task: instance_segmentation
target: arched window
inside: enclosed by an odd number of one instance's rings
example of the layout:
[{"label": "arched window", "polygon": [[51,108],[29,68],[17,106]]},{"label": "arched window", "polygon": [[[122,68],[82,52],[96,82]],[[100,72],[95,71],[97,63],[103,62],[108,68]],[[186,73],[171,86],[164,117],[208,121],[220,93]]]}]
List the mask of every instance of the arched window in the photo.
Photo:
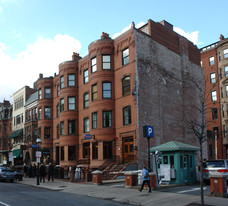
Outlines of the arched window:
[{"label": "arched window", "polygon": [[122,92],[123,96],[131,94],[130,93],[131,88],[130,81],[130,76],[125,76],[122,80]]}]

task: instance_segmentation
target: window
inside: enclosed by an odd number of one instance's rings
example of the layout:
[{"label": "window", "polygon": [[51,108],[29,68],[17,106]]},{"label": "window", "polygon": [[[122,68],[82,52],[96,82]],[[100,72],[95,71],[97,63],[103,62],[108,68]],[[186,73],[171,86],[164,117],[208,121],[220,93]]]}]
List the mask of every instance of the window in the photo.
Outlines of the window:
[{"label": "window", "polygon": [[103,111],[103,128],[112,127],[112,111]]},{"label": "window", "polygon": [[222,99],[224,95],[223,92],[223,87],[221,87],[221,95]]},{"label": "window", "polygon": [[212,101],[216,101],[217,99],[216,91],[212,91],[211,93],[212,99]]},{"label": "window", "polygon": [[216,81],[215,77],[215,73],[211,73],[210,75],[211,83],[215,83]]},{"label": "window", "polygon": [[103,90],[103,98],[111,98],[111,83],[109,82],[103,82],[102,86]]},{"label": "window", "polygon": [[129,63],[129,48],[128,48],[122,51],[122,64],[125,65]]},{"label": "window", "polygon": [[224,134],[224,138],[226,138],[226,125],[224,123],[223,128]]},{"label": "window", "polygon": [[123,125],[127,125],[131,124],[131,106],[126,106],[128,107],[124,107],[123,110]]},{"label": "window", "polygon": [[96,129],[98,125],[97,112],[93,112],[95,113],[92,113],[92,129]]},{"label": "window", "polygon": [[51,98],[51,88],[45,88],[45,93],[44,94],[45,98]]},{"label": "window", "polygon": [[89,131],[89,118],[84,118],[84,133],[90,132]]},{"label": "window", "polygon": [[110,70],[111,68],[111,56],[109,55],[103,55],[102,58],[102,66],[103,70]]},{"label": "window", "polygon": [[49,127],[44,127],[44,139],[49,139],[51,136],[50,132],[51,134],[51,128]]},{"label": "window", "polygon": [[84,108],[88,108],[89,106],[89,93],[85,93],[83,96],[83,102]]},{"label": "window", "polygon": [[60,125],[60,135],[64,135],[64,122],[61,122]]},{"label": "window", "polygon": [[68,74],[68,87],[76,86],[75,85],[75,74]]},{"label": "window", "polygon": [[214,65],[214,57],[213,56],[209,58],[209,64],[210,66]]},{"label": "window", "polygon": [[75,110],[75,97],[68,97],[68,110]]},{"label": "window", "polygon": [[60,99],[60,112],[63,112],[64,110],[64,98]]},{"label": "window", "polygon": [[38,113],[38,119],[41,120],[42,116],[42,112],[41,108],[39,108]]},{"label": "window", "polygon": [[64,88],[64,76],[61,76],[60,79],[60,89]]},{"label": "window", "polygon": [[45,107],[45,111],[44,115],[45,119],[51,119],[51,108],[49,107]]},{"label": "window", "polygon": [[56,113],[58,118],[60,114],[59,105],[60,104],[57,104],[56,109]]},{"label": "window", "polygon": [[131,94],[130,93],[131,88],[130,83],[130,76],[127,76],[123,78],[122,81],[122,92],[123,96]]},{"label": "window", "polygon": [[225,77],[228,77],[228,66],[225,66],[224,69],[225,73]]},{"label": "window", "polygon": [[228,49],[225,49],[223,52],[223,54],[224,58],[228,58]]},{"label": "window", "polygon": [[60,87],[61,86],[57,85],[57,96],[59,96]]},{"label": "window", "polygon": [[57,130],[57,139],[59,139],[60,135],[60,128],[59,123],[56,128]]},{"label": "window", "polygon": [[212,118],[213,120],[218,119],[218,112],[217,108],[212,108]]},{"label": "window", "polygon": [[42,91],[43,90],[39,89],[38,94],[38,99],[42,99]]},{"label": "window", "polygon": [[83,158],[90,158],[90,143],[83,143]]},{"label": "window", "polygon": [[228,85],[225,86],[226,92],[226,96],[228,96]]},{"label": "window", "polygon": [[224,105],[222,105],[222,116],[223,118],[225,113],[224,112]]},{"label": "window", "polygon": [[68,134],[71,135],[75,134],[76,128],[75,120],[69,120],[68,123]]},{"label": "window", "polygon": [[92,60],[91,58],[91,73],[93,73],[97,71],[97,64],[96,66],[97,63],[96,58],[95,56]]},{"label": "window", "polygon": [[219,51],[219,61],[221,61],[221,53]]},{"label": "window", "polygon": [[76,147],[74,146],[68,146],[68,160],[76,160]]},{"label": "window", "polygon": [[88,74],[88,69],[84,71],[84,83],[88,83],[89,79]]},{"label": "window", "polygon": [[98,100],[97,99],[97,84],[93,84],[95,85],[92,85],[92,101]]},{"label": "window", "polygon": [[61,161],[64,161],[64,146],[61,146],[60,150],[61,148]]}]

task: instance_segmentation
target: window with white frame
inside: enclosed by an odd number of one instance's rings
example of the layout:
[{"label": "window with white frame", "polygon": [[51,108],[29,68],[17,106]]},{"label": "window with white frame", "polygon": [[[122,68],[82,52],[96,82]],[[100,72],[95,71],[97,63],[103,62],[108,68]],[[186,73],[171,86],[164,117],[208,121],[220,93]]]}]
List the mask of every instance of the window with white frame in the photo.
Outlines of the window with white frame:
[{"label": "window with white frame", "polygon": [[228,49],[225,49],[223,52],[223,54],[224,58],[228,58]]},{"label": "window with white frame", "polygon": [[44,96],[45,98],[49,98],[50,100],[51,96],[51,88],[45,88],[44,92]]},{"label": "window with white frame", "polygon": [[130,64],[129,63],[129,48],[128,48],[122,51],[122,65]]},{"label": "window with white frame", "polygon": [[47,119],[51,119],[51,108],[49,107],[45,107],[44,110],[44,118]]},{"label": "window with white frame", "polygon": [[64,76],[61,76],[60,79],[60,89],[64,88]]},{"label": "window with white frame", "polygon": [[89,79],[88,73],[88,69],[84,71],[84,83],[88,83]]},{"label": "window with white frame", "polygon": [[215,73],[211,73],[210,76],[211,83],[215,83],[216,81],[215,77]]},{"label": "window with white frame", "polygon": [[226,66],[224,67],[225,77],[228,77],[228,66]]},{"label": "window with white frame", "polygon": [[60,99],[60,112],[63,112],[64,110],[64,98]]},{"label": "window with white frame", "polygon": [[75,97],[68,97],[68,110],[75,110]]},{"label": "window with white frame", "polygon": [[60,135],[64,135],[64,122],[60,122]]},{"label": "window with white frame", "polygon": [[131,106],[127,106],[123,108],[123,125],[127,125],[131,124]]},{"label": "window with white frame", "polygon": [[225,86],[226,92],[226,96],[228,96],[228,85]]},{"label": "window with white frame", "polygon": [[110,70],[111,68],[111,55],[102,55],[102,69],[105,70]]},{"label": "window with white frame", "polygon": [[97,112],[93,112],[95,113],[92,113],[92,129],[96,129],[98,125]]},{"label": "window with white frame", "polygon": [[214,65],[214,57],[213,56],[209,58],[209,64],[210,66]]},{"label": "window with white frame", "polygon": [[68,74],[68,86],[71,87],[75,86],[75,74]]},{"label": "window with white frame", "polygon": [[216,101],[217,100],[217,96],[216,91],[212,91],[211,93],[212,101]]},{"label": "window with white frame", "polygon": [[95,57],[91,59],[91,73],[93,73],[97,71],[97,64],[96,57]]},{"label": "window with white frame", "polygon": [[42,91],[43,90],[39,89],[38,94],[38,99],[42,99]]},{"label": "window with white frame", "polygon": [[90,132],[89,131],[89,118],[87,117],[88,118],[84,118],[84,133]]},{"label": "window with white frame", "polygon": [[89,93],[85,93],[83,96],[83,102],[84,108],[88,108],[89,106]]},{"label": "window with white frame", "polygon": [[112,88],[111,82],[103,82],[102,84],[103,94],[103,98],[111,98],[112,94],[112,90],[111,86]]}]

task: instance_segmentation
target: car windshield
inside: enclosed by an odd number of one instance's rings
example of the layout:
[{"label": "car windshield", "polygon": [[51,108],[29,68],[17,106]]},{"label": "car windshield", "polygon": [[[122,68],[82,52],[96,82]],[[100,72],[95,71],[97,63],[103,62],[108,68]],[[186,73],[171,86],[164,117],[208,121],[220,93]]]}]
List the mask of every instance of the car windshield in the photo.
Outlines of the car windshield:
[{"label": "car windshield", "polygon": [[223,160],[219,160],[221,161],[207,161],[206,163],[207,167],[211,167],[216,168],[225,167],[225,164]]}]

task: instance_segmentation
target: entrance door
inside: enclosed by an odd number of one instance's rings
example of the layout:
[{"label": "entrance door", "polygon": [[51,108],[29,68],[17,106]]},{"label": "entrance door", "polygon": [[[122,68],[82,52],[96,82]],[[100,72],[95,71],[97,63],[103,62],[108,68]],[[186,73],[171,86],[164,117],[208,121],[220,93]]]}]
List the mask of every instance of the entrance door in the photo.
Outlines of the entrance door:
[{"label": "entrance door", "polygon": [[126,162],[135,160],[134,159],[134,147],[133,138],[131,137],[129,138],[124,138],[123,141],[123,160]]}]

